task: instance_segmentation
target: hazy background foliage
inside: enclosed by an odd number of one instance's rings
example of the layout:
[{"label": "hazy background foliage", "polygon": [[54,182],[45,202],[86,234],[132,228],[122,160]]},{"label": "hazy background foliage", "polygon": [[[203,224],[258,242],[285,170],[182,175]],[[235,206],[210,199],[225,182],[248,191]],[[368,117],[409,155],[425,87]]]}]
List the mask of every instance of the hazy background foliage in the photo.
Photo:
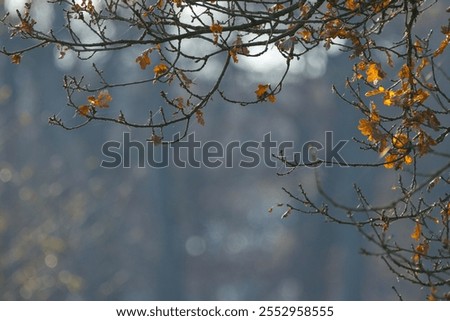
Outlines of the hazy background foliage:
[{"label": "hazy background foliage", "polygon": [[[67,114],[65,94],[61,87],[63,73],[92,73],[89,64],[83,64],[69,56],[59,61],[56,48],[49,47],[24,57],[20,65],[13,65],[4,56],[0,61],[0,255],[0,300],[57,300],[61,299],[102,300],[297,300],[398,299],[391,286],[395,285],[406,299],[423,299],[426,294],[395,278],[379,259],[358,255],[359,249],[367,244],[355,229],[324,223],[322,218],[293,215],[282,221],[277,207],[270,215],[267,208],[288,200],[280,186],[294,187],[300,182],[309,187],[312,198],[316,194],[313,169],[299,170],[288,176],[278,177],[275,170],[263,166],[253,169],[220,169],[138,168],[135,161],[131,169],[104,169],[99,166],[102,159],[101,146],[107,140],[120,140],[125,128],[97,123],[72,132],[46,125],[51,114]],[[274,140],[294,140],[297,147],[312,139],[323,142],[325,131],[333,130],[336,140],[362,136],[355,126],[360,116],[331,93],[331,83],[343,84],[343,75],[350,75],[351,63],[345,55],[334,52],[330,55],[321,48],[306,61],[294,62],[303,65],[293,73],[276,103],[241,107],[214,100],[204,111],[206,124],[193,128],[199,140],[216,140],[225,144],[233,140],[262,140],[265,133],[271,132]],[[319,168],[319,173],[325,188],[342,202],[353,204],[352,183],[358,183],[376,203],[382,203],[390,197],[389,185],[394,183],[391,170],[351,169],[345,168]],[[113,95],[113,112],[122,109],[144,115],[146,110],[133,110],[133,106],[159,103],[158,89],[149,84],[131,89],[126,95]],[[255,86],[246,88],[246,82],[271,82],[268,75],[278,67],[276,63],[260,71],[254,66],[234,65],[228,86],[234,91],[253,92]],[[142,72],[132,57],[117,52],[103,55],[96,60],[112,79]],[[343,154],[349,161],[363,157],[355,146],[346,145]],[[149,134],[130,130],[133,139],[144,141]],[[0,31],[0,44],[10,37],[3,27]],[[265,59],[270,62],[278,56],[276,49]],[[0,1],[1,11],[5,4],[11,5],[14,1]],[[443,7],[438,5],[433,9],[438,16]],[[406,237],[412,232],[409,227],[403,231]]]}]

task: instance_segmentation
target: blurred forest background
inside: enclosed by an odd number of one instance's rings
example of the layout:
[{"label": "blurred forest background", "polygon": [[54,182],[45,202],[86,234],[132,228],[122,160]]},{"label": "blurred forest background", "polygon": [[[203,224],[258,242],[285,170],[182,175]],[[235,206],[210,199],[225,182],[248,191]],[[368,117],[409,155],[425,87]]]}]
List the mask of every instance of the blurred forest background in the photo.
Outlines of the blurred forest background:
[{"label": "blurred forest background", "polygon": [[[65,105],[66,99],[61,80],[65,73],[93,75],[91,64],[78,61],[69,53],[60,61],[56,48],[50,47],[22,58],[21,65],[13,65],[5,56],[0,59],[0,261],[0,299],[5,300],[396,300],[397,296],[391,287],[395,286],[406,299],[423,299],[427,294],[394,277],[380,259],[359,255],[359,249],[369,245],[354,228],[325,223],[321,217],[293,215],[281,220],[281,209],[275,207],[272,213],[267,212],[270,207],[289,200],[280,187],[295,188],[299,182],[309,187],[311,198],[318,197],[315,186],[314,169],[300,169],[287,176],[277,176],[277,170],[261,165],[255,169],[227,168],[138,168],[135,161],[131,168],[104,169],[100,167],[102,144],[109,140],[121,140],[124,131],[130,131],[132,139],[143,141],[151,134],[99,123],[74,131],[67,131],[47,125],[48,117],[54,114],[71,116]],[[346,55],[320,48],[314,54],[298,62],[276,103],[244,107],[233,106],[215,98],[205,110],[205,127],[195,125],[196,138],[202,141],[216,140],[224,144],[234,140],[262,141],[264,134],[271,132],[273,139],[294,141],[298,150],[309,139],[324,143],[325,131],[333,131],[335,141],[361,136],[356,126],[360,116],[331,92],[331,83],[343,89],[344,75],[351,76],[351,63]],[[352,184],[357,183],[376,204],[389,201],[390,187],[396,182],[392,170],[339,168],[316,168],[326,190],[340,201],[351,205],[355,203]],[[234,92],[253,92],[255,87],[247,83],[270,82],[270,76],[283,61],[275,49],[256,63],[244,62],[234,66],[228,85]],[[127,94],[113,95],[110,113],[118,113],[119,109],[145,116],[148,110],[133,110],[134,106],[161,104],[157,86],[145,85],[127,89]],[[94,57],[112,80],[142,72],[132,57],[116,52]],[[341,153],[347,161],[371,161],[377,155],[362,152],[350,142]],[[22,1],[2,0],[0,4],[1,16],[6,8],[22,7]],[[41,22],[59,18],[48,11],[40,10]],[[9,39],[8,30],[1,28],[0,35],[1,46]],[[446,14],[443,2],[432,9],[435,15]],[[428,20],[423,26],[425,31],[433,27]]]}]

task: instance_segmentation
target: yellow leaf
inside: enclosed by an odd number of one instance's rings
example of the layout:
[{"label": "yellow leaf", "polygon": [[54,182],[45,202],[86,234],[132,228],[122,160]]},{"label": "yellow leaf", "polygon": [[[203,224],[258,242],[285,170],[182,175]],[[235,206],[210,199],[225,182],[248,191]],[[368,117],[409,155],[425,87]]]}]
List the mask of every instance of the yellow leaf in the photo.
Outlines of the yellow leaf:
[{"label": "yellow leaf", "polygon": [[426,91],[421,88],[414,93],[413,97],[413,101],[417,103],[422,104],[429,96],[430,95],[428,91]]},{"label": "yellow leaf", "polygon": [[373,130],[373,123],[366,119],[360,119],[359,122],[358,128],[363,135],[367,136],[371,135],[371,134]]},{"label": "yellow leaf", "polygon": [[420,63],[418,67],[417,68],[416,73],[416,77],[419,77],[420,75],[420,74],[425,67],[429,64],[429,60],[427,58],[423,58]]},{"label": "yellow leaf", "polygon": [[271,103],[275,103],[276,101],[276,96],[272,94],[270,94],[267,98]]},{"label": "yellow leaf", "polygon": [[413,163],[413,158],[409,155],[405,155],[404,160],[405,164],[410,165]]},{"label": "yellow leaf", "polygon": [[376,143],[384,140],[384,136],[377,127],[378,123],[378,122],[365,119],[361,119],[359,122],[358,128],[363,135],[366,136],[369,141]]},{"label": "yellow leaf", "polygon": [[417,39],[414,43],[414,47],[418,53],[423,53],[424,49],[422,46],[421,42],[418,40]]},{"label": "yellow leaf", "polygon": [[392,0],[382,0],[380,1],[372,1],[373,3],[373,9],[375,13],[378,13],[389,6],[389,5]]},{"label": "yellow leaf", "polygon": [[421,224],[418,222],[417,221],[414,229],[415,230],[411,233],[410,237],[415,240],[418,241],[421,235]]},{"label": "yellow leaf", "polygon": [[367,65],[365,61],[362,61],[358,62],[356,66],[357,70],[364,71],[362,70],[366,70],[366,67]]},{"label": "yellow leaf", "polygon": [[446,48],[450,42],[450,34],[449,32],[446,36],[446,38],[441,42],[439,46],[435,51],[433,54],[434,57],[441,55]]},{"label": "yellow leaf", "polygon": [[396,155],[387,155],[385,158],[385,162],[384,167],[390,169],[395,167],[396,166],[396,162],[398,158]]},{"label": "yellow leaf", "polygon": [[267,92],[269,88],[269,86],[268,84],[262,85],[264,84],[258,84],[258,89],[255,91],[257,98],[262,98]]},{"label": "yellow leaf", "polygon": [[155,77],[158,77],[162,75],[168,71],[168,66],[162,63],[157,65],[156,65],[153,70],[155,74]]},{"label": "yellow leaf", "polygon": [[406,134],[400,133],[396,133],[392,138],[392,143],[395,148],[400,149],[405,149],[409,143],[409,140]]},{"label": "yellow leaf", "polygon": [[398,77],[401,79],[410,79],[411,75],[412,77],[411,72],[409,66],[406,64],[404,64],[398,73]]},{"label": "yellow leaf", "polygon": [[422,255],[426,255],[428,252],[429,248],[429,244],[427,243],[422,243],[418,245],[417,245],[416,249],[415,249],[417,253],[421,254]]},{"label": "yellow leaf", "polygon": [[380,117],[378,113],[376,105],[372,102],[371,103],[371,110],[369,118],[371,122],[379,123],[380,121]]},{"label": "yellow leaf", "polygon": [[395,96],[395,92],[391,90],[388,90],[387,92],[386,90],[383,100],[384,105],[388,106],[392,106],[394,104],[394,100],[393,99]]},{"label": "yellow leaf", "polygon": [[412,258],[412,259],[415,264],[419,263],[421,256],[426,255],[428,252],[429,248],[429,244],[425,242],[423,243],[418,244],[415,249],[415,253]]},{"label": "yellow leaf", "polygon": [[384,87],[381,86],[376,89],[366,92],[365,96],[368,97],[372,96],[385,92],[385,91]]},{"label": "yellow leaf", "polygon": [[375,85],[379,82],[378,81],[383,79],[385,75],[385,73],[383,72],[379,63],[371,62],[370,62],[367,67],[366,72],[367,78],[367,82],[372,83]]},{"label": "yellow leaf", "polygon": [[90,104],[95,106],[97,104],[97,100],[95,96],[88,96],[87,99],[89,103]]}]

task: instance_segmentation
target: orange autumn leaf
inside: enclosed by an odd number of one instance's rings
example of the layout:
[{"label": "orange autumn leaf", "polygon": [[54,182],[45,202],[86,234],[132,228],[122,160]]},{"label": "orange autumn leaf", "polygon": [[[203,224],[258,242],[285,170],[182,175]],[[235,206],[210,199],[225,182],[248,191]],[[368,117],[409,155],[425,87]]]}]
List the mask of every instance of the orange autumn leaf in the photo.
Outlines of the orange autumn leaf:
[{"label": "orange autumn leaf", "polygon": [[11,62],[14,64],[20,64],[22,56],[19,54],[14,54],[11,58]]},{"label": "orange autumn leaf", "polygon": [[408,65],[407,64],[403,64],[403,65],[398,73],[398,77],[403,80],[405,79],[409,79],[412,76],[411,71]]},{"label": "orange autumn leaf", "polygon": [[394,168],[396,165],[396,161],[397,163],[398,157],[395,155],[387,155],[385,158],[385,162],[384,167],[388,169]]},{"label": "orange autumn leaf", "polygon": [[383,0],[379,1],[373,1],[373,9],[375,13],[377,13],[388,7],[390,3],[393,0]]},{"label": "orange autumn leaf", "polygon": [[160,145],[162,142],[162,137],[155,134],[151,134],[153,135],[148,140],[154,144],[155,145]]},{"label": "orange autumn leaf", "polygon": [[195,114],[196,116],[197,121],[200,125],[204,126],[205,124],[205,122],[203,117],[203,113],[200,109],[198,110],[197,110]]},{"label": "orange autumn leaf", "polygon": [[306,4],[301,5],[299,9],[302,17],[306,16],[309,12],[311,8],[310,9],[310,5],[308,3],[304,3]]},{"label": "orange autumn leaf", "polygon": [[98,102],[97,106],[101,108],[108,108],[109,106],[109,102],[113,101],[112,100],[112,98],[108,91],[109,90],[101,90],[97,97]]},{"label": "orange autumn leaf", "polygon": [[146,69],[147,66],[151,64],[151,61],[149,57],[149,50],[147,50],[142,53],[142,54],[137,57],[135,61],[140,65],[141,69]]},{"label": "orange autumn leaf", "polygon": [[441,214],[446,216],[450,217],[450,202],[449,203],[448,202],[446,206],[441,212]]},{"label": "orange autumn leaf", "polygon": [[172,0],[173,3],[176,4],[177,7],[181,7],[182,5],[182,0]]},{"label": "orange autumn leaf", "polygon": [[223,28],[220,24],[214,23],[210,26],[210,31],[215,34],[221,34],[223,30]]},{"label": "orange autumn leaf", "polygon": [[275,103],[276,101],[276,96],[272,94],[270,94],[267,98],[271,103]]},{"label": "orange autumn leaf", "polygon": [[109,104],[112,100],[112,98],[108,91],[109,90],[101,90],[97,96],[98,97],[93,96],[89,96],[87,99],[90,105],[94,107],[103,108],[108,108],[109,106]]},{"label": "orange autumn leaf", "polygon": [[420,87],[413,95],[413,101],[416,103],[422,104],[429,96],[430,95],[428,91],[426,91],[421,88]]},{"label": "orange autumn leaf", "polygon": [[426,299],[429,301],[436,301],[438,300],[437,295],[437,291],[436,287],[432,287],[431,289],[431,293],[427,295]]},{"label": "orange autumn leaf", "polygon": [[375,85],[379,82],[378,81],[383,79],[385,75],[379,63],[371,62],[370,62],[367,67],[366,71],[367,79],[366,77],[367,82],[372,83]]},{"label": "orange autumn leaf", "polygon": [[450,42],[450,32],[447,32],[446,34],[446,38],[443,40],[442,41],[439,46],[435,51],[433,54],[434,57],[436,57],[442,54]]},{"label": "orange autumn leaf", "polygon": [[400,133],[396,133],[392,138],[392,143],[394,147],[398,149],[402,149],[406,148],[409,143],[409,140],[406,134]]},{"label": "orange autumn leaf", "polygon": [[374,124],[368,120],[366,119],[360,119],[359,123],[358,128],[363,135],[366,136],[370,136],[372,132],[374,127],[373,126]]},{"label": "orange autumn leaf", "polygon": [[422,243],[418,245],[417,245],[416,249],[415,249],[417,253],[421,254],[422,255],[426,255],[428,252],[429,248],[429,244],[427,243]]},{"label": "orange autumn leaf", "polygon": [[383,140],[383,136],[377,127],[378,122],[365,119],[361,119],[359,122],[358,128],[363,135],[366,136],[369,141],[373,142],[377,142]]},{"label": "orange autumn leaf", "polygon": [[33,30],[33,27],[36,23],[37,22],[32,19],[31,20],[27,19],[28,20],[23,19],[20,24],[19,24],[15,26],[20,32],[28,34],[32,34]]},{"label": "orange autumn leaf", "polygon": [[237,58],[237,53],[235,49],[231,49],[233,50],[229,50],[229,54],[232,58],[234,63],[238,63],[239,61],[238,56]]},{"label": "orange autumn leaf", "polygon": [[359,5],[359,1],[355,0],[346,0],[345,6],[346,4],[347,9],[352,10],[352,11],[358,9],[360,4]]},{"label": "orange autumn leaf", "polygon": [[296,33],[299,34],[301,36],[304,41],[309,42],[311,41],[312,36],[312,32],[308,29],[304,29]]},{"label": "orange autumn leaf", "polygon": [[396,94],[393,90],[392,90],[385,91],[385,92],[383,100],[383,104],[387,106],[391,106],[395,103],[394,99],[396,95]]},{"label": "orange autumn leaf", "polygon": [[411,233],[410,237],[415,240],[418,241],[421,235],[421,224],[418,222],[417,221],[414,229],[415,230]]},{"label": "orange autumn leaf", "polygon": [[426,255],[428,252],[429,248],[429,244],[427,243],[421,243],[415,247],[415,253],[412,258],[412,259],[415,264],[419,263],[421,256]]},{"label": "orange autumn leaf", "polygon": [[364,71],[365,71],[367,65],[365,61],[362,60],[355,65],[354,64],[353,70],[355,74],[354,74],[356,79],[362,79],[364,76],[359,72]]},{"label": "orange autumn leaf", "polygon": [[220,24],[214,23],[210,26],[210,31],[212,32],[214,36],[213,41],[214,44],[217,44],[219,36],[219,34],[221,34],[223,30],[223,28]]},{"label": "orange autumn leaf", "polygon": [[375,103],[371,102],[371,111],[369,117],[370,121],[373,122],[378,123],[380,122],[380,118],[379,114],[377,110],[377,105],[376,107]]},{"label": "orange autumn leaf", "polygon": [[363,61],[358,62],[356,65],[357,70],[362,71],[366,69],[367,64],[366,62],[362,60]]},{"label": "orange autumn leaf", "polygon": [[262,85],[264,84],[258,84],[258,89],[255,91],[257,98],[262,98],[267,92],[269,88],[269,86],[268,84]]},{"label": "orange autumn leaf", "polygon": [[279,4],[279,3],[274,5],[267,11],[272,12],[276,12],[285,8],[283,4]]},{"label": "orange autumn leaf", "polygon": [[408,155],[405,155],[404,159],[404,163],[408,165],[411,165],[413,163],[413,159],[412,156]]},{"label": "orange autumn leaf", "polygon": [[158,9],[159,9],[161,10],[164,6],[164,0],[158,0],[156,5]]},{"label": "orange autumn leaf", "polygon": [[89,103],[89,104],[94,105],[96,105],[96,97],[94,96],[88,96],[87,99]]},{"label": "orange autumn leaf", "polygon": [[423,47],[421,42],[418,40],[417,39],[414,43],[414,47],[417,52],[419,53],[423,53],[424,49],[424,47]]},{"label": "orange autumn leaf", "polygon": [[156,65],[153,70],[155,74],[155,77],[158,77],[162,75],[168,71],[168,66],[162,63],[157,65]]},{"label": "orange autumn leaf", "polygon": [[426,66],[429,65],[429,60],[427,58],[423,58],[420,63],[418,67],[417,68],[415,73],[416,77],[418,77]]},{"label": "orange autumn leaf", "polygon": [[78,114],[83,116],[87,116],[90,111],[90,108],[92,108],[88,105],[83,105],[77,108],[77,112]]}]

